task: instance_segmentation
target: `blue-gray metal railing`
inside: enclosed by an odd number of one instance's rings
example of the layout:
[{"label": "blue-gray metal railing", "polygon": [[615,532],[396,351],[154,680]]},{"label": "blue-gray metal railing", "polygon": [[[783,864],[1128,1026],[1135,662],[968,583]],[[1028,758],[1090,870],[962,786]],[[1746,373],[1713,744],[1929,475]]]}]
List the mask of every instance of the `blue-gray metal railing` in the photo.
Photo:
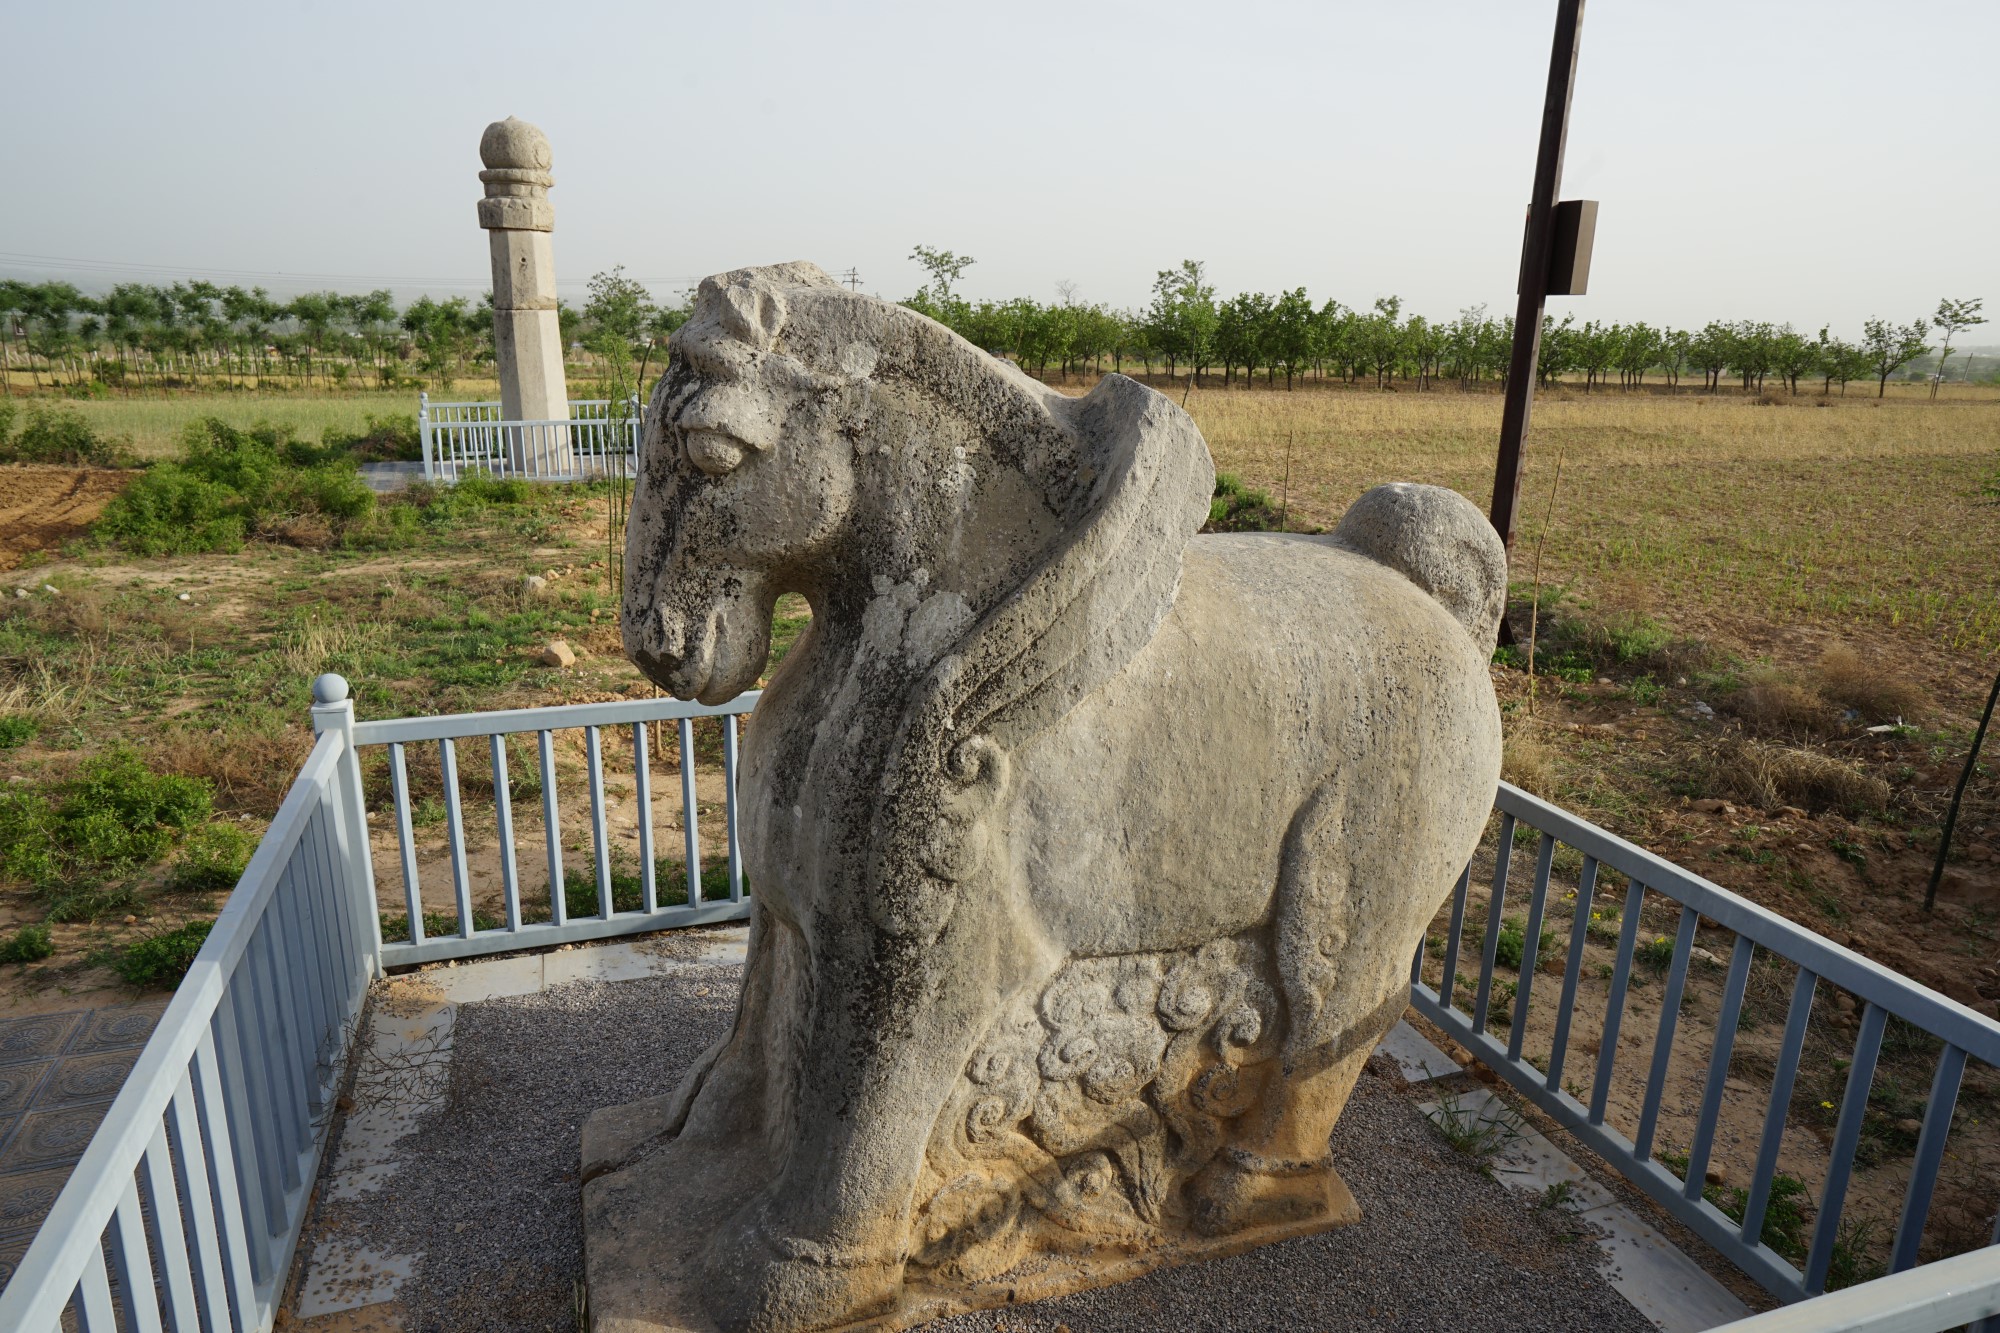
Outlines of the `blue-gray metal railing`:
[{"label": "blue-gray metal railing", "polygon": [[644,412],[636,396],[615,404],[610,400],[571,400],[565,420],[503,420],[501,404],[489,402],[431,402],[427,393],[419,395],[418,422],[425,479],[450,483],[471,470],[494,476],[566,481],[635,473]]},{"label": "blue-gray metal railing", "polygon": [[[1819,1295],[1826,1288],[1885,1028],[1892,1015],[1941,1042],[1887,1266],[1898,1275],[1915,1266],[1967,1059],[2000,1066],[2000,1023],[1506,783],[1495,800],[1501,823],[1470,1011],[1460,1008],[1458,971],[1473,873],[1469,866],[1453,893],[1436,987],[1422,980],[1427,951],[1421,944],[1412,965],[1413,1005],[1768,1291],[1789,1302]],[[1861,1008],[1803,1269],[1795,1266],[1762,1239],[1815,995],[1821,981],[1852,994]],[[1732,1218],[1703,1195],[1753,957],[1761,951],[1798,968],[1741,1219]],[[1699,927],[1734,933],[1685,1172],[1676,1175],[1655,1153],[1663,1100]],[[1648,892],[1679,907],[1657,1029],[1632,1138],[1607,1122],[1607,1108]],[[1588,1101],[1566,1089],[1563,1076],[1589,930],[1603,870],[1628,880]],[[1562,846],[1581,854],[1570,937],[1546,1069],[1523,1056],[1555,857]],[[1497,960],[1515,844],[1524,829],[1537,836],[1520,963],[1503,978]],[[2000,1248],[1987,1248],[1967,1263],[1937,1272],[1935,1283],[1957,1292],[1950,1309],[1984,1316],[2000,1312]],[[1515,985],[1504,1040],[1488,1031],[1501,981]],[[1841,1328],[1842,1292],[1820,1308],[1834,1310],[1833,1322],[1784,1327]],[[1956,1314],[1946,1322],[1895,1324],[1912,1330],[1949,1328],[1968,1316]],[[1982,1276],[1974,1295],[1954,1286],[1967,1271]]]},{"label": "blue-gray metal railing", "polygon": [[[385,746],[407,938],[380,944],[382,963],[392,966],[747,918],[750,909],[737,834],[736,780],[739,719],[753,709],[759,696],[754,690],[722,705],[648,699],[353,723],[350,761],[359,787],[361,754],[370,746]],[[426,928],[410,768],[414,750],[435,745],[451,889],[450,932],[435,933]],[[569,912],[556,736],[565,731],[581,731],[589,819],[587,842],[597,890],[592,914]],[[483,743],[492,785],[492,815],[499,875],[500,915],[493,925],[481,926],[473,889],[459,742]],[[694,733],[696,719],[722,720],[723,803],[727,890],[704,896]],[[684,902],[662,903],[652,783],[652,730],[670,722],[676,727]],[[614,900],[615,865],[607,795],[607,732],[628,736],[640,895],[637,907],[620,910]],[[534,768],[541,809],[541,863],[546,867],[547,889],[541,896],[524,891],[507,737],[534,736]],[[545,910],[546,920],[525,919]]]},{"label": "blue-gray metal railing", "polygon": [[341,718],[352,713],[342,691],[316,700],[316,744],[178,990],[0,1298],[0,1328],[12,1333],[57,1333],[69,1312],[83,1332],[263,1333],[275,1318],[324,1144],[331,1108],[366,989],[374,974],[372,905],[351,891],[355,869],[366,864],[366,843],[356,843],[359,790],[345,779],[342,761],[351,754]]}]

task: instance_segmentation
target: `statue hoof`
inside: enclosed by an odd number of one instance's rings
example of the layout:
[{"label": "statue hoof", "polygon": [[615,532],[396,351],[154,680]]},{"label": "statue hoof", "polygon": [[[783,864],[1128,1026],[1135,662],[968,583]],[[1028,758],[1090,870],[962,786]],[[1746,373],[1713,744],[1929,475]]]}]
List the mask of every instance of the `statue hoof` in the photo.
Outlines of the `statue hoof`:
[{"label": "statue hoof", "polygon": [[706,1302],[719,1328],[753,1333],[801,1333],[847,1326],[887,1313],[895,1306],[902,1289],[903,1264],[834,1253],[812,1242],[773,1236],[754,1226],[734,1236],[724,1235],[710,1246],[708,1270],[713,1279]]},{"label": "statue hoof", "polygon": [[1271,1228],[1330,1228],[1359,1220],[1360,1211],[1347,1187],[1328,1159],[1306,1162],[1274,1161],[1236,1148],[1225,1149],[1188,1183],[1194,1230],[1211,1238]]}]

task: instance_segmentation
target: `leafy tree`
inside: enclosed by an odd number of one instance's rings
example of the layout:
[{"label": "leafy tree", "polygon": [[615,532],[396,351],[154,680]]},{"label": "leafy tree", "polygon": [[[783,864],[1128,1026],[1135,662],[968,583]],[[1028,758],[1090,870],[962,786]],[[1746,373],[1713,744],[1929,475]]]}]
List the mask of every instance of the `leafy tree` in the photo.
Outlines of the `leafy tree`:
[{"label": "leafy tree", "polygon": [[425,296],[412,303],[404,312],[401,322],[415,348],[422,368],[441,391],[451,388],[454,371],[469,340],[466,322],[468,312],[465,297],[454,297],[441,301]]},{"label": "leafy tree", "polygon": [[1688,346],[1688,357],[1690,364],[1704,372],[1704,387],[1711,393],[1719,388],[1720,375],[1732,364],[1735,338],[1731,327],[1716,321],[1711,321],[1699,331],[1691,335]]},{"label": "leafy tree", "polygon": [[1288,392],[1294,387],[1294,380],[1313,360],[1316,342],[1315,309],[1302,286],[1279,295],[1268,316],[1267,363],[1283,368]]},{"label": "leafy tree", "polygon": [[1248,383],[1262,355],[1262,344],[1267,335],[1266,325],[1272,306],[1272,298],[1262,293],[1241,293],[1218,305],[1215,332],[1215,356],[1225,368],[1225,388],[1231,383],[1235,369],[1241,367]]},{"label": "leafy tree", "polygon": [[1811,375],[1819,365],[1820,349],[1818,344],[1795,331],[1789,323],[1779,328],[1770,341],[1770,366],[1787,385],[1791,394],[1796,397],[1798,391],[1798,380],[1803,375]]},{"label": "leafy tree", "polygon": [[967,269],[977,262],[972,256],[959,256],[951,251],[917,244],[909,257],[919,263],[929,275],[930,281],[918,292],[918,298],[941,310],[949,310],[960,301],[952,289]]},{"label": "leafy tree", "polygon": [[1945,334],[1935,373],[1932,379],[1930,396],[1935,399],[1945,373],[1946,363],[1952,353],[1951,340],[1957,333],[1967,328],[1985,324],[1988,320],[1981,314],[1983,299],[1957,299],[1946,298],[1941,300],[1937,311],[1932,320],[1933,325]]},{"label": "leafy tree", "polygon": [[1184,259],[1178,268],[1157,272],[1153,298],[1145,315],[1153,344],[1168,360],[1170,377],[1182,362],[1190,367],[1191,383],[1215,356],[1215,339],[1219,318],[1213,286],[1207,283],[1204,262]]},{"label": "leafy tree", "polygon": [[1886,395],[1886,379],[1897,370],[1926,351],[1930,323],[1924,319],[1901,327],[1880,319],[1870,318],[1864,322],[1864,335],[1860,346],[1871,374],[1878,378],[1878,399]]}]

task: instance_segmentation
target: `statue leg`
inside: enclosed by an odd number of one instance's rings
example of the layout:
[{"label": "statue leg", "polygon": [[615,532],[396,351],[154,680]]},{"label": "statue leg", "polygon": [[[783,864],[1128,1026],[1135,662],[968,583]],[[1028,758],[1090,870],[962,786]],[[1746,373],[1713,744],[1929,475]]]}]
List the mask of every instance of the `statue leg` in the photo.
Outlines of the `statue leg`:
[{"label": "statue leg", "polygon": [[810,1007],[789,1086],[789,1142],[778,1175],[718,1235],[708,1252],[709,1308],[722,1328],[799,1331],[837,1326],[888,1311],[901,1293],[915,1186],[936,1119],[993,1019],[1023,959],[1043,953],[1028,946],[1005,897],[968,886],[939,937],[928,945],[875,932],[863,913],[844,914],[835,940],[814,949]]},{"label": "statue leg", "polygon": [[[1407,1005],[1408,956],[1434,903],[1424,868],[1401,860],[1417,838],[1392,819],[1351,827],[1349,788],[1335,777],[1304,802],[1290,827],[1281,861],[1273,935],[1278,966],[1287,1002],[1288,1027],[1281,1056],[1270,1063],[1259,1113],[1243,1117],[1237,1136],[1189,1185],[1195,1226],[1208,1234],[1222,1235],[1252,1228],[1319,1223],[1330,1227],[1359,1219],[1359,1210],[1329,1158],[1328,1139],[1367,1058]],[[1372,809],[1423,808],[1369,799]]]}]

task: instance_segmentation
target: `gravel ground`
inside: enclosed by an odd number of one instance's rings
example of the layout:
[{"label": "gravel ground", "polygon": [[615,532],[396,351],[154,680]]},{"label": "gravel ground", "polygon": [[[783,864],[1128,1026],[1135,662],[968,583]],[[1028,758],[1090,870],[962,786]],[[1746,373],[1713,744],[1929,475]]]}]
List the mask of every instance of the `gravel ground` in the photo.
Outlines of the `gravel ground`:
[{"label": "gravel ground", "polygon": [[[726,1028],[740,972],[729,967],[693,967],[677,975],[637,981],[574,984],[532,995],[459,1007],[447,1107],[418,1131],[388,1197],[375,1196],[326,1219],[378,1249],[424,1255],[402,1294],[409,1333],[569,1333],[582,1261],[577,1168],[581,1124],[592,1109],[672,1090],[682,1069]],[[1332,1141],[1334,1158],[1365,1214],[1361,1224],[1267,1247],[1240,1256],[1158,1271],[1129,1283],[1031,1306],[965,1315],[929,1326],[937,1330],[1205,1331],[1338,1329],[1647,1330],[1652,1327],[1598,1275],[1595,1246],[1568,1219],[1534,1208],[1457,1157],[1419,1115],[1397,1077],[1378,1059],[1362,1079]]]}]

